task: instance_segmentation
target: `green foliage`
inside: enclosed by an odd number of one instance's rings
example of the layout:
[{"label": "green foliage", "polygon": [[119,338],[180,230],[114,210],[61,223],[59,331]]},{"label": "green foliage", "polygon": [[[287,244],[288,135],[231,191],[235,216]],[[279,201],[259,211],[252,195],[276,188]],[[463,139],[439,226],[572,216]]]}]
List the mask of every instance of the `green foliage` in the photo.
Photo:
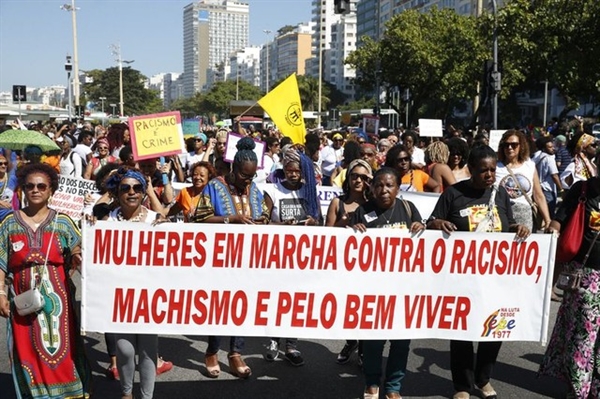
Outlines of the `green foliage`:
[{"label": "green foliage", "polygon": [[258,101],[262,96],[260,89],[243,80],[238,82],[231,80],[215,83],[211,89],[205,94],[201,96],[201,100],[199,106],[199,110],[203,113],[214,113],[220,118],[229,117],[229,110],[230,102],[236,99],[236,90],[239,90],[237,98],[240,100],[247,100]]},{"label": "green foliage", "polygon": [[[141,115],[159,112],[163,110],[162,102],[157,92],[145,88],[144,84],[146,77],[136,70],[129,67],[122,68],[123,78],[123,93],[124,111],[125,115]],[[92,100],[98,102],[100,97],[107,97],[104,103],[106,112],[110,110],[109,104],[114,103],[118,113],[120,100],[119,87],[119,71],[118,67],[112,67],[105,70],[93,70],[86,73],[93,78],[93,82],[83,84],[83,92],[86,99]]]},{"label": "green foliage", "polygon": [[348,110],[371,109],[375,107],[376,103],[374,98],[364,98],[364,97],[360,99],[341,106],[339,108],[341,111]]}]

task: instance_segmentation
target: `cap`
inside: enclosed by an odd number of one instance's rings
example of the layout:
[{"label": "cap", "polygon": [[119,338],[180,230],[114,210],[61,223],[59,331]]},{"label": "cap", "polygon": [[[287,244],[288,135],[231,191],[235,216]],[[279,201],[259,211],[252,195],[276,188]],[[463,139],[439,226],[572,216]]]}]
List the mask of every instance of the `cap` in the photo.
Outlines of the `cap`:
[{"label": "cap", "polygon": [[556,135],[556,140],[563,143],[566,143],[567,140],[565,136],[563,135],[558,135],[557,137]]},{"label": "cap", "polygon": [[195,134],[195,139],[197,139],[202,140],[205,145],[208,141],[207,137],[204,133],[200,133],[196,135]]}]

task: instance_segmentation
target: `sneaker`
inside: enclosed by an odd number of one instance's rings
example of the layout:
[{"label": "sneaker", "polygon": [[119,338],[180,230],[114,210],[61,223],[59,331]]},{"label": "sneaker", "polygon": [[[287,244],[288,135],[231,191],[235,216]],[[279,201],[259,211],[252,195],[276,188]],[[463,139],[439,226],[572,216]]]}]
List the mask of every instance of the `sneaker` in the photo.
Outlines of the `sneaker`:
[{"label": "sneaker", "polygon": [[279,343],[275,340],[270,340],[270,342],[264,354],[263,355],[264,359],[268,361],[273,361],[277,359],[279,355]]},{"label": "sneaker", "polygon": [[159,358],[162,362],[163,363],[159,366],[157,366],[156,373],[156,375],[160,375],[169,371],[173,368],[173,363],[169,361],[165,361],[161,358]]},{"label": "sneaker", "polygon": [[304,365],[304,360],[301,354],[298,350],[292,350],[290,351],[285,353],[285,357],[293,366],[298,367]]},{"label": "sneaker", "polygon": [[337,357],[337,363],[340,364],[346,364],[350,359],[353,352],[357,350],[358,346],[358,341],[346,341],[346,343],[343,348],[340,352]]}]

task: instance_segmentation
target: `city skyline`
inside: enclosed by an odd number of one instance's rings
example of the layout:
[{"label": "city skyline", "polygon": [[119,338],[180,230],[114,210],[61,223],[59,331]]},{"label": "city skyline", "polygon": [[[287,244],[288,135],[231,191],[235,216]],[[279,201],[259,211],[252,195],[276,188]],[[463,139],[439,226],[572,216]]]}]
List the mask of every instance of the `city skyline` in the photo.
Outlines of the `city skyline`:
[{"label": "city skyline", "polygon": [[[123,60],[135,60],[131,67],[138,70],[148,78],[158,73],[183,72],[183,8],[193,2],[188,0],[124,1],[76,0],[79,70],[103,69],[118,66],[108,46],[120,43]],[[64,66],[67,54],[73,56],[73,42],[71,14],[59,8],[70,0],[41,1],[37,0],[0,0],[0,13],[5,21],[22,21],[21,24],[0,23],[0,92],[12,91],[12,85],[25,85],[29,88],[68,84]],[[310,21],[312,8],[311,0],[240,0],[250,6],[250,45],[261,45],[267,42],[268,36],[262,31],[269,30],[275,32],[282,27]]]}]

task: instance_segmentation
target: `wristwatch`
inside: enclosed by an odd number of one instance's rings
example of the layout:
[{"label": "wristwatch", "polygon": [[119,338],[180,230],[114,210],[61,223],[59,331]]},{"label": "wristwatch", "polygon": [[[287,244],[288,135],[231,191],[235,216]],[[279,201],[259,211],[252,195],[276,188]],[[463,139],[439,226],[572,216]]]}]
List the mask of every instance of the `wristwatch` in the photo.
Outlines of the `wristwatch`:
[{"label": "wristwatch", "polygon": [[225,216],[223,220],[223,221],[225,224],[229,224],[230,221],[228,216]]}]

